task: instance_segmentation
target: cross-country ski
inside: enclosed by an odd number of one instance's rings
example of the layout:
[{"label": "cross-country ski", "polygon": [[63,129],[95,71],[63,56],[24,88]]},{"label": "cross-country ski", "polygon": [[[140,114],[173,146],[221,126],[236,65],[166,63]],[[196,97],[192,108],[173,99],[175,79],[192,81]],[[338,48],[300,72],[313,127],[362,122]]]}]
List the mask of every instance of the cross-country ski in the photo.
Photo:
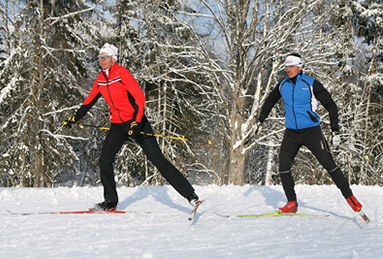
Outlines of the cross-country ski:
[{"label": "cross-country ski", "polygon": [[200,206],[205,200],[200,200],[202,201],[198,201],[194,207],[189,217],[188,218],[189,221],[193,221],[193,219],[194,219],[198,209]]},{"label": "cross-country ski", "polygon": [[305,217],[327,217],[330,215],[326,214],[320,215],[312,214],[292,213],[283,213],[279,211],[276,211],[276,212],[260,214],[250,214],[234,215],[222,214],[215,212],[215,213],[217,216],[229,218],[229,217],[246,218],[250,218],[269,217],[290,216]]},{"label": "cross-country ski", "polygon": [[366,223],[369,223],[370,221],[370,220],[366,214],[361,210],[363,209],[361,209],[356,213],[360,213],[359,214]]},{"label": "cross-country ski", "polygon": [[19,212],[14,212],[7,210],[10,214],[17,215],[60,215],[79,214],[118,214],[135,213],[133,212],[121,211],[117,210],[113,211],[93,211],[89,210],[79,211],[67,211],[47,212],[23,212],[17,213]]}]

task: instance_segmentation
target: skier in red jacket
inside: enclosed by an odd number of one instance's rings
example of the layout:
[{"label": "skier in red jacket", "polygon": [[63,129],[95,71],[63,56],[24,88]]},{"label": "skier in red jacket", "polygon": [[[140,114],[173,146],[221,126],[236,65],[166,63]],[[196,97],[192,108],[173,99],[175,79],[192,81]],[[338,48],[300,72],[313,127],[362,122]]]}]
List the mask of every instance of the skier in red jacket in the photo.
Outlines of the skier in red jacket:
[{"label": "skier in red jacket", "polygon": [[181,195],[187,199],[192,206],[195,206],[199,199],[190,183],[164,156],[160,149],[155,137],[141,134],[141,132],[149,133],[153,133],[151,126],[144,114],[145,101],[145,97],[138,83],[129,71],[117,63],[118,49],[113,45],[107,43],[101,48],[99,58],[102,70],[94,82],[93,87],[90,93],[74,116],[63,122],[63,125],[69,127],[82,118],[102,95],[110,107],[111,127],[105,140],[99,162],[102,183],[104,188],[104,201],[94,206],[91,210],[114,210],[117,208],[118,198],[114,176],[113,167],[114,157],[128,138],[133,138],[140,144],[149,160],[153,163],[164,177]]}]

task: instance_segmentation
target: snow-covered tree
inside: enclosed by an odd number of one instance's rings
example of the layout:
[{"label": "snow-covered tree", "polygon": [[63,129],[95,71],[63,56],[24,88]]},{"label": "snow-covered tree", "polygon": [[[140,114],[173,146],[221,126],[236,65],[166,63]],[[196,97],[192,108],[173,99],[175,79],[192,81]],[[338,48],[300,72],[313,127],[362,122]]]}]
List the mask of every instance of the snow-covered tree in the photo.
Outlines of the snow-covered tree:
[{"label": "snow-covered tree", "polygon": [[5,112],[1,126],[2,142],[7,148],[2,155],[1,160],[4,185],[35,186],[50,186],[55,183],[61,172],[69,169],[73,174],[77,172],[74,161],[77,157],[70,145],[68,145],[57,124],[63,120],[62,115],[63,107],[73,106],[72,100],[79,95],[79,86],[86,81],[85,57],[88,51],[92,51],[92,47],[88,42],[92,34],[89,27],[82,23],[84,19],[91,16],[97,5],[92,1],[21,1],[11,0],[1,4],[2,31],[6,53],[1,65],[1,99],[0,104]]},{"label": "snow-covered tree", "polygon": [[[381,172],[383,166],[382,105],[382,4],[376,0],[361,1],[340,0],[326,1],[202,0],[196,1],[124,0],[108,1],[108,7],[102,0],[78,1],[34,1],[11,0],[0,2],[0,159],[0,186],[50,186],[57,182],[72,182],[96,184],[98,180],[98,158],[106,131],[92,128],[61,129],[61,122],[73,114],[87,95],[99,70],[97,57],[99,48],[106,42],[116,44],[119,49],[119,63],[129,69],[138,81],[147,98],[146,113],[156,133],[180,137],[185,136],[190,142],[159,137],[160,146],[168,158],[189,177],[219,184],[278,184],[278,149],[284,129],[283,102],[277,104],[263,125],[263,129],[257,134],[256,119],[265,99],[276,84],[285,76],[283,62],[287,53],[298,52],[303,56],[305,73],[317,79],[329,90],[338,106],[343,147],[333,152],[336,161],[346,173],[351,183],[382,184]],[[120,184],[163,184],[163,180],[146,159],[141,150],[134,142],[128,142],[117,156],[116,175]],[[313,184],[331,184],[331,179],[308,150],[303,147],[297,157],[293,169],[297,182]],[[108,126],[109,111],[105,102],[101,98],[81,123]],[[329,118],[325,109],[319,105],[323,131],[330,141]],[[108,11],[102,17],[102,10]],[[213,144],[206,144],[209,138]]]},{"label": "snow-covered tree", "polygon": [[[196,32],[210,32],[209,42],[200,36],[200,41],[205,57],[203,67],[212,74],[211,79],[216,91],[216,105],[220,122],[220,130],[230,150],[229,154],[227,183],[241,185],[245,182],[244,176],[247,154],[259,144],[269,146],[275,150],[267,153],[273,155],[276,150],[277,140],[265,139],[283,131],[283,123],[271,124],[265,123],[264,131],[259,135],[255,137],[257,115],[267,95],[281,78],[283,69],[283,63],[285,55],[292,52],[296,52],[312,57],[307,66],[319,60],[323,60],[327,53],[319,55],[326,41],[320,41],[320,27],[326,22],[325,15],[315,15],[314,11],[321,5],[322,1],[252,1],[248,0],[234,1],[201,1],[206,9],[197,14],[189,13],[190,16],[199,16],[208,27],[201,26]],[[211,41],[212,37],[217,40]],[[270,117],[270,121],[275,119]]]},{"label": "snow-covered tree", "polygon": [[[345,111],[343,116],[347,128],[345,136],[346,143],[344,148],[345,156],[350,158],[346,160],[348,167],[348,175],[351,182],[360,184],[381,184],[383,179],[381,174],[382,166],[382,153],[383,145],[382,122],[383,114],[382,96],[383,68],[382,64],[383,58],[383,46],[382,42],[383,22],[382,18],[383,4],[379,1],[365,1],[361,2],[357,1],[346,2],[343,8],[347,8],[348,18],[352,27],[351,33],[356,37],[349,37],[350,42],[354,42],[355,55],[352,59],[348,59],[348,67],[351,68],[353,73],[344,73],[350,69],[342,70],[343,78],[345,80],[347,89],[343,89],[343,94],[341,99]],[[346,51],[351,53],[350,48]]]}]

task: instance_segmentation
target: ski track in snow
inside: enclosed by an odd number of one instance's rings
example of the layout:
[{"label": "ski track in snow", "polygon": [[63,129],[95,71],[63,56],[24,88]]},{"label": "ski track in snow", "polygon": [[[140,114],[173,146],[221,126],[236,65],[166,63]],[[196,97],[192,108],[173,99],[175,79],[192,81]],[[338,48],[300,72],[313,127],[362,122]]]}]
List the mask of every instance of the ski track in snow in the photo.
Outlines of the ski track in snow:
[{"label": "ski track in snow", "polygon": [[217,217],[214,212],[225,214],[256,214],[273,212],[285,204],[286,200],[281,186],[195,186],[197,194],[203,199],[208,199],[201,206],[193,222],[187,221],[192,208],[171,186],[153,187],[118,187],[120,202],[117,209],[127,211],[127,214],[41,215],[30,215],[26,216],[9,214],[7,210],[14,212],[36,212],[85,210],[102,200],[102,187],[14,188],[0,188],[0,258],[168,258],[172,259],[187,258],[322,258],[383,258],[383,226],[381,222],[383,203],[382,199],[383,189],[378,186],[352,186],[352,190],[359,201],[364,205],[363,209],[372,221],[367,225],[357,213],[353,212],[335,186],[297,185],[296,190],[298,195],[299,213],[328,214],[330,217],[308,217],[232,218]]}]

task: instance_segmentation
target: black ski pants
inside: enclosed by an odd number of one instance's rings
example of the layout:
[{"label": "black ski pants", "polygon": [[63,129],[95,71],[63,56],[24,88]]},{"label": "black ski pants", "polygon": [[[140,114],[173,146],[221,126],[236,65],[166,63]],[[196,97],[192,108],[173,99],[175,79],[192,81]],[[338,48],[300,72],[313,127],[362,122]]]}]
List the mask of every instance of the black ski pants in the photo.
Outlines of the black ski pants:
[{"label": "black ski pants", "polygon": [[279,171],[284,191],[289,202],[297,200],[294,188],[294,180],[291,173],[292,164],[299,150],[302,145],[306,146],[318,160],[321,165],[329,172],[336,186],[340,189],[343,196],[347,199],[353,195],[348,182],[341,170],[335,163],[329,149],[328,144],[323,135],[320,126],[299,130],[286,129],[280,148],[279,160]]},{"label": "black ski pants", "polygon": [[[118,198],[114,176],[113,165],[117,152],[121,149],[122,145],[129,139],[128,131],[130,130],[130,121],[122,123],[112,123],[111,127],[105,140],[99,162],[102,183],[104,188],[104,195],[105,201],[114,202],[118,202]],[[155,137],[140,134],[134,139],[139,143],[147,157],[152,164],[157,167],[157,168],[162,175],[175,189],[179,194],[186,198],[194,192],[194,189],[188,181],[164,156],[155,138]],[[144,115],[140,124],[142,132],[149,133],[153,133],[151,126],[145,115]]]}]

